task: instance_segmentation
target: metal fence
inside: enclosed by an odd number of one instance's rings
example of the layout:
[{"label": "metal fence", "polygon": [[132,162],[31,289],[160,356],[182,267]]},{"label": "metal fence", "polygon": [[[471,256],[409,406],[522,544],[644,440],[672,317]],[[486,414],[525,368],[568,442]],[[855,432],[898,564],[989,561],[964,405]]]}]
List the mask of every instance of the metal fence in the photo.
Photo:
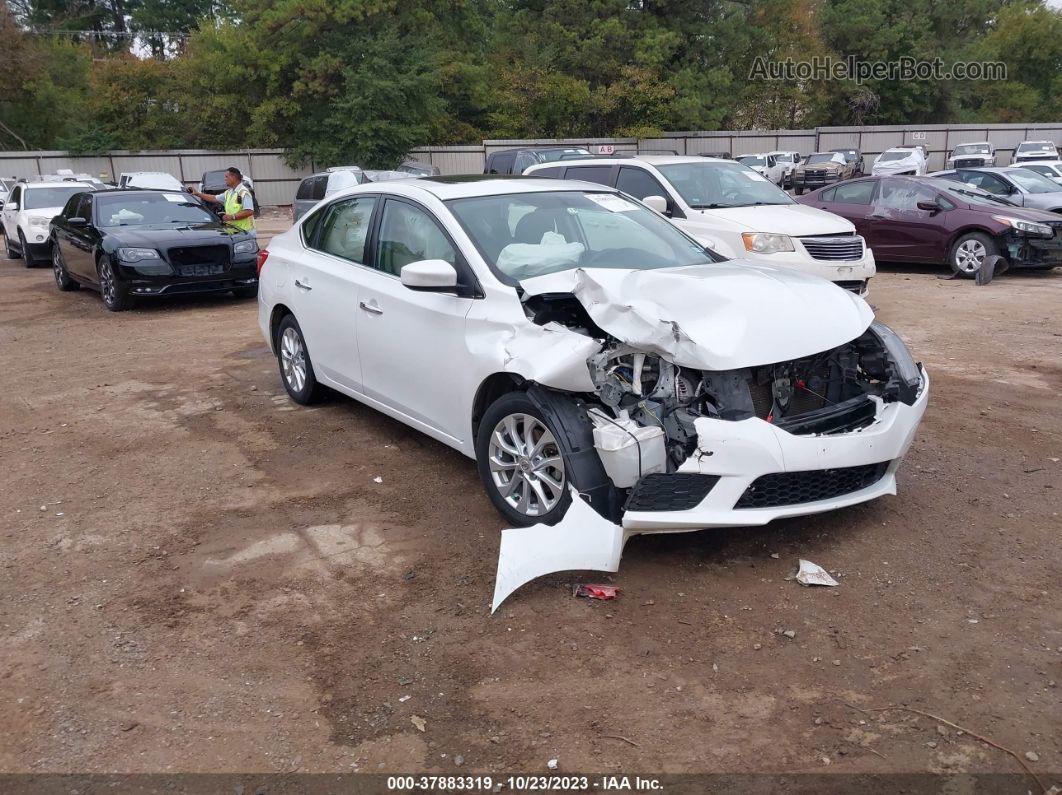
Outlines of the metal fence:
[{"label": "metal fence", "polygon": [[[420,147],[409,153],[412,158],[438,167],[443,174],[481,173],[490,152],[513,148],[553,145],[583,146],[593,151],[620,155],[651,151],[672,151],[683,156],[712,152],[729,152],[735,155],[778,150],[794,150],[803,154],[837,148],[860,148],[867,171],[876,156],[889,147],[922,144],[928,149],[930,170],[943,169],[947,155],[958,143],[988,141],[996,145],[999,166],[1010,164],[1015,147],[1023,140],[1051,140],[1062,147],[1062,122],[1045,124],[1030,124],[825,127],[804,130],[700,131],[666,133],[654,138],[590,138],[491,140],[471,145]],[[290,205],[300,180],[318,170],[315,164],[293,169],[284,163],[282,149],[257,149],[249,150],[215,151],[204,150],[114,151],[101,156],[73,156],[63,151],[0,152],[0,176],[30,176],[55,173],[60,168],[112,180],[129,171],[161,171],[171,173],[188,185],[196,185],[204,171],[236,166],[253,178],[256,194],[263,205]]]}]

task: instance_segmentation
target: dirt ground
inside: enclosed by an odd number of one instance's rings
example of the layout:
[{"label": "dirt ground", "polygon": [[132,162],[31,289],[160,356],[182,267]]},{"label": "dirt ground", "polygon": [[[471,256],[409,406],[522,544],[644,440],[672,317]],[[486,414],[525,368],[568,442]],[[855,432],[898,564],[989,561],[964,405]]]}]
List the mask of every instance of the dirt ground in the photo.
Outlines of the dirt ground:
[{"label": "dirt ground", "polygon": [[[932,374],[931,406],[900,476],[900,495],[832,514],[748,529],[633,539],[617,574],[556,574],[522,588],[492,617],[489,613],[501,520],[489,505],[470,460],[345,397],[308,410],[289,402],[256,324],[256,304],[225,297],[171,299],[110,315],[94,292],[59,293],[48,271],[0,259],[0,566],[0,772],[298,771],[540,772],[556,757],[561,772],[976,771],[1021,772],[1017,760],[951,727],[906,711],[862,711],[902,704],[937,715],[1013,749],[1039,772],[1062,771],[1062,603],[1059,598],[1062,471],[1062,273],[1006,275],[988,287],[937,279],[937,269],[883,267],[871,290],[880,317],[899,331]],[[802,556],[837,574],[838,589],[806,589],[786,579]],[[613,603],[572,598],[572,582],[613,581],[623,590]]]}]

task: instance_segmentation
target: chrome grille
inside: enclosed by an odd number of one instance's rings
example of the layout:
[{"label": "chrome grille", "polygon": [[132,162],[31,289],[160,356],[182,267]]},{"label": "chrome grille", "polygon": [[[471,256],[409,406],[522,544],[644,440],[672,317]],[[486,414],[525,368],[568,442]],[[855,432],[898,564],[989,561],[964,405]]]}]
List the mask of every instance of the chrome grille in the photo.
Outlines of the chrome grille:
[{"label": "chrome grille", "polygon": [[957,168],[966,168],[983,167],[985,164],[983,159],[979,158],[961,158],[956,160],[955,161],[954,166]]},{"label": "chrome grille", "polygon": [[816,260],[837,261],[853,261],[861,259],[863,255],[863,238],[854,235],[846,236],[818,237],[804,237],[798,238],[810,256]]}]

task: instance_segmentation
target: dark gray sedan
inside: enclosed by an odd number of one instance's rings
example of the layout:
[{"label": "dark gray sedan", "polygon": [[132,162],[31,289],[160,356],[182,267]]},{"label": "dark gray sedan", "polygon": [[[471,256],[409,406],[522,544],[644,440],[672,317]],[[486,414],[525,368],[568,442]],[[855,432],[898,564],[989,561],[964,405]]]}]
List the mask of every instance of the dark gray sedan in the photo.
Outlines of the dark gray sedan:
[{"label": "dark gray sedan", "polygon": [[1043,175],[1022,167],[987,167],[952,170],[937,172],[928,176],[962,182],[1003,198],[1018,206],[1062,213],[1062,186]]}]

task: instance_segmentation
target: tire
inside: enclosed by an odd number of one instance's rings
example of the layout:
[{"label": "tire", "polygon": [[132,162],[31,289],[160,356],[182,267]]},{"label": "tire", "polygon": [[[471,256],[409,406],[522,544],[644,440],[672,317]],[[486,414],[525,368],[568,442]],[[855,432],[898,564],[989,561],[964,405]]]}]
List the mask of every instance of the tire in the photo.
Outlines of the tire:
[{"label": "tire", "polygon": [[232,291],[234,297],[238,299],[249,299],[256,298],[258,294],[258,284],[243,286],[235,288]]},{"label": "tire", "polygon": [[76,291],[81,287],[80,283],[70,277],[66,269],[58,246],[53,244],[52,249],[52,266],[56,284],[60,291]]},{"label": "tire", "polygon": [[15,252],[11,245],[11,242],[4,229],[3,235],[5,246],[6,258],[13,260],[21,258],[23,256],[21,252]]},{"label": "tire", "polygon": [[24,236],[21,230],[18,230],[18,235],[21,253],[26,268],[30,268],[34,266],[34,263],[30,254],[28,246]]},{"label": "tire", "polygon": [[966,278],[973,278],[987,258],[999,254],[998,246],[988,235],[978,232],[969,232],[959,236],[953,244],[949,252],[948,263],[953,273]]},{"label": "tire", "polygon": [[795,193],[798,197],[799,196],[803,195],[805,188],[803,187],[797,187],[793,189]]},{"label": "tire", "polygon": [[476,454],[478,471],[490,500],[511,526],[523,527],[541,523],[552,525],[561,520],[571,504],[566,450],[562,447],[561,436],[550,425],[534,402],[524,392],[509,392],[488,407],[480,423],[476,441]]},{"label": "tire", "polygon": [[98,280],[100,292],[105,308],[109,311],[116,312],[125,311],[131,308],[132,301],[123,285],[118,281],[113,269],[109,256],[104,255],[99,258],[97,265]]},{"label": "tire", "polygon": [[287,392],[293,401],[301,405],[310,405],[323,399],[327,393],[326,388],[317,382],[306,344],[300,327],[294,316],[289,314],[283,318],[277,330],[275,348],[281,379]]}]

